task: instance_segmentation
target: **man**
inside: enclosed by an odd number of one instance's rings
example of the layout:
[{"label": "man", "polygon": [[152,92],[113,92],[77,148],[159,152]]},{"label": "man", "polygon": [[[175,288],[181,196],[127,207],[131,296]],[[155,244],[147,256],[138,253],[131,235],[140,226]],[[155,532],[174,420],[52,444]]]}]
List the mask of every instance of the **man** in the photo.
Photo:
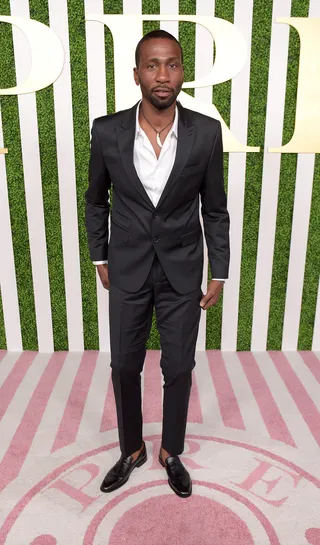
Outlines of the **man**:
[{"label": "man", "polygon": [[[192,491],[191,478],[178,456],[183,452],[192,375],[201,309],[206,310],[217,302],[229,269],[229,220],[223,181],[223,155],[221,126],[218,121],[185,108],[176,100],[183,83],[183,55],[180,43],[169,33],[159,30],[145,35],[136,47],[135,83],[141,87],[142,100],[132,108],[95,119],[92,128],[91,151],[89,166],[89,187],[86,193],[86,222],[91,259],[96,266],[103,286],[109,290],[109,311],[112,379],[116,404],[121,457],[106,475],[101,486],[102,492],[111,492],[126,483],[133,469],[145,463],[147,459],[146,447],[142,437],[141,378],[154,307],[161,341],[161,368],[164,379],[162,442],[158,461],[166,469],[170,486],[179,497],[189,497]],[[199,197],[212,277],[205,295],[201,291],[203,271],[203,240],[199,214]],[[108,239],[109,192],[112,181],[113,187],[110,243]]]}]

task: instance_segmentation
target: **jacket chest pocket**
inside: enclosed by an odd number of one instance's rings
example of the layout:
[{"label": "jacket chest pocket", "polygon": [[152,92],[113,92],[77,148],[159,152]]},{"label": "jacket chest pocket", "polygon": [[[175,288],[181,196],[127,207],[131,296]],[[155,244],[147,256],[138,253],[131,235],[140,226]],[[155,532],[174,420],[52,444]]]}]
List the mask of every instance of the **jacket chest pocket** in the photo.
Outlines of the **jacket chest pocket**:
[{"label": "jacket chest pocket", "polygon": [[197,163],[189,166],[185,166],[181,174],[182,175],[187,175],[197,173],[199,172],[200,174],[203,170],[203,166],[202,163]]}]

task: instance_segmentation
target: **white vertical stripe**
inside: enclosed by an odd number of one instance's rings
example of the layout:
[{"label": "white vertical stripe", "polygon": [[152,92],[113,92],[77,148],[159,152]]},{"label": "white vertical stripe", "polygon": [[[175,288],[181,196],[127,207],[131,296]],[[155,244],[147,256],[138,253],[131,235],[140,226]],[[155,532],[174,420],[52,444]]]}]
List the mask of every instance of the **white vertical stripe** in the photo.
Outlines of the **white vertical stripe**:
[{"label": "white vertical stripe", "polygon": [[[242,244],[243,216],[246,166],[246,153],[230,153],[228,180],[228,207],[231,221],[230,234],[231,257],[229,278],[224,288],[221,350],[236,350],[237,342],[238,314]],[[250,79],[251,38],[252,30],[253,0],[236,0],[235,5],[234,24],[243,34],[248,47],[248,58],[242,71],[232,79],[231,106],[231,130],[240,142],[247,143],[248,112]]]},{"label": "white vertical stripe", "polygon": [[264,156],[259,231],[255,286],[251,350],[266,350],[267,340],[271,284],[278,198],[281,157],[281,153],[269,153],[268,148],[272,146],[281,146],[285,101],[289,35],[289,25],[275,23],[276,16],[290,17],[291,7],[291,0],[274,0],[272,18],[273,22],[271,37],[269,73]]},{"label": "white vertical stripe", "polygon": [[[284,320],[282,346],[282,350],[297,350],[298,341],[303,287],[308,238],[308,234],[312,196],[315,156],[314,154],[298,154],[298,158],[292,228],[286,298]],[[309,7],[309,17],[315,18],[320,17],[320,5],[319,0],[310,0]]]},{"label": "white vertical stripe", "polygon": [[262,374],[268,385],[274,399],[277,405],[289,431],[298,448],[303,451],[319,453],[319,447],[312,435],[303,417],[297,407],[279,374],[276,369],[268,352],[255,352],[254,356]]},{"label": "white vertical stripe", "polygon": [[[209,31],[200,25],[196,25],[195,48],[195,79],[199,79],[207,75],[212,68],[213,60],[213,40]],[[197,0],[196,7],[196,14],[200,16],[213,16],[214,12],[215,4],[214,0]],[[201,312],[201,315],[196,350],[205,350],[206,346],[206,328],[207,312]],[[212,104],[212,86],[200,88],[195,88],[195,98],[207,103]],[[204,270],[202,286],[202,290],[204,294],[207,292],[208,278],[208,257],[207,252],[204,252]],[[200,219],[203,231],[204,233],[203,220],[201,213],[201,202],[199,202]]]},{"label": "white vertical stripe", "polygon": [[[45,229],[43,203],[38,131],[35,92],[18,96],[19,115],[24,175],[26,204],[33,283],[39,352],[53,352],[53,337],[50,294]],[[23,82],[29,71],[30,61],[29,47],[24,34],[17,27],[13,26],[13,36],[15,63],[18,83]],[[28,0],[10,0],[11,16],[30,17]],[[17,255],[17,266],[19,266],[19,259]]]},{"label": "white vertical stripe", "polygon": [[300,317],[302,298],[304,274],[308,237],[308,233],[310,214],[314,169],[315,155],[298,154],[296,181],[290,249],[289,265],[286,296],[282,344],[282,350],[296,350],[298,343]]},{"label": "white vertical stripe", "polygon": [[[104,25],[99,22],[91,21],[86,21],[86,45],[88,80],[88,93],[90,132],[94,118],[107,114],[105,54],[105,41],[104,37],[105,29]],[[102,286],[99,275],[96,270],[98,313],[99,343],[99,349],[102,351],[110,351],[108,303],[109,305],[109,292]],[[103,0],[85,0],[85,16],[91,13],[100,14],[104,14]]]},{"label": "white vertical stripe", "polygon": [[[160,14],[167,15],[176,14],[174,15],[179,15],[179,0],[160,0]],[[160,21],[160,28],[172,34],[177,40],[179,37],[179,25],[178,21]]]},{"label": "white vertical stripe", "polygon": [[246,429],[248,433],[257,434],[267,437],[271,437],[263,419],[256,400],[240,361],[236,352],[224,352],[222,355],[225,362],[227,372],[231,382],[244,423]]},{"label": "white vertical stripe", "polygon": [[142,0],[123,0],[123,14],[128,15],[133,15],[142,14]]},{"label": "white vertical stripe", "polygon": [[[7,181],[5,163],[5,155],[1,153],[0,158],[0,253],[0,284],[5,331],[7,350],[20,352],[22,349],[22,342],[16,277],[13,249],[9,204],[7,186]],[[0,111],[0,148],[4,146],[2,126],[1,108]]]},{"label": "white vertical stripe", "polygon": [[312,348],[313,351],[320,351],[320,280],[319,278],[318,288],[318,292],[316,310],[315,318],[313,335]]},{"label": "white vertical stripe", "polygon": [[50,24],[51,29],[57,34],[63,45],[65,56],[64,68],[58,80],[54,84],[54,98],[57,151],[60,207],[62,236],[67,321],[69,351],[83,351],[82,299],[81,290],[78,229],[75,165],[71,85],[69,38],[67,4],[64,0],[48,0]]}]

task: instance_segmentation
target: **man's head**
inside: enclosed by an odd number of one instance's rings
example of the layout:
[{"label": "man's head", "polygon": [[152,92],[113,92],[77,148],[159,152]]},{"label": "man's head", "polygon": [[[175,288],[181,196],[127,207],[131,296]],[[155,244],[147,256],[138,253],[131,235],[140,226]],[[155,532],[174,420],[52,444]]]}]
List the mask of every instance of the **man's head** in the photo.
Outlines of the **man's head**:
[{"label": "man's head", "polygon": [[142,96],[158,109],[166,109],[174,103],[181,89],[184,77],[183,64],[183,54],[181,46],[174,36],[162,30],[157,30],[146,34],[140,41],[137,46],[135,54],[136,66],[134,69],[134,77],[136,84],[141,86]]}]

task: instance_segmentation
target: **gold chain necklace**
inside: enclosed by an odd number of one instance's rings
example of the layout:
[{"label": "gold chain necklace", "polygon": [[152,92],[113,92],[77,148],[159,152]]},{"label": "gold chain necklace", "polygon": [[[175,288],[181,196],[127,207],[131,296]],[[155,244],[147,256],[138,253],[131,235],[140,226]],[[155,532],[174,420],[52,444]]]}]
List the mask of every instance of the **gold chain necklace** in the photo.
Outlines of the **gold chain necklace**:
[{"label": "gold chain necklace", "polygon": [[169,125],[173,123],[174,119],[174,116],[173,118],[164,128],[159,131],[154,127],[146,117],[142,109],[141,107],[141,112],[143,116],[156,133],[157,133],[156,138],[158,144],[161,149],[163,146],[160,139],[160,135]]}]

